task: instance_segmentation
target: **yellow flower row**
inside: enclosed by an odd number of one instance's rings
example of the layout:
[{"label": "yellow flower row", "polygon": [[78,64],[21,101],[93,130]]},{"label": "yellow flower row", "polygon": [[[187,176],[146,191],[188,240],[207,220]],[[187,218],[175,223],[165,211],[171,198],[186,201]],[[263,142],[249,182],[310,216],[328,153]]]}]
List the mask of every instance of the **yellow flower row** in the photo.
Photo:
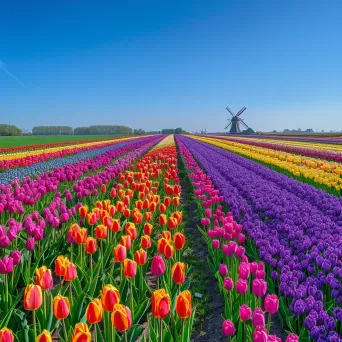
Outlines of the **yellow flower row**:
[{"label": "yellow flower row", "polygon": [[151,150],[152,151],[163,148],[170,146],[174,146],[175,144],[174,135],[172,134],[170,135],[169,135],[158,143],[158,144],[154,146]]},{"label": "yellow flower row", "polygon": [[308,179],[335,189],[339,191],[342,187],[342,179],[340,176],[342,173],[342,169],[341,164],[333,162],[329,162],[317,159],[305,157],[289,153],[249,145],[240,143],[205,137],[192,136],[193,139],[199,140],[211,144],[252,159],[274,166],[278,167],[289,172],[295,176],[302,176]]},{"label": "yellow flower row", "polygon": [[75,148],[88,147],[88,146],[97,145],[101,145],[116,141],[122,141],[134,139],[137,137],[127,137],[129,138],[112,139],[101,141],[79,144],[64,146],[56,147],[52,148],[21,152],[15,153],[10,154],[0,155],[0,160],[7,160],[18,159],[23,158],[29,156],[33,156],[42,154],[47,153],[51,153],[60,151],[65,150],[71,150]]},{"label": "yellow flower row", "polygon": [[[262,142],[275,144],[283,146],[293,146],[303,148],[307,148],[328,151],[341,152],[342,154],[342,145],[336,144],[330,144],[318,143],[302,141],[293,141],[287,140],[269,139],[260,138],[240,137],[229,137],[229,139],[240,140],[248,140],[254,142]],[[221,137],[227,138],[227,136],[223,136]]]}]

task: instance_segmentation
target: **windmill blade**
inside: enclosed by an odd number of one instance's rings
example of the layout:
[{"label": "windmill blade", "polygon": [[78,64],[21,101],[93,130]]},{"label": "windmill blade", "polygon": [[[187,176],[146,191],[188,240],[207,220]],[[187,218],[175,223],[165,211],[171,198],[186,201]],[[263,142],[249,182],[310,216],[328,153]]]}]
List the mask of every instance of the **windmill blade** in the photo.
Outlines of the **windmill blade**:
[{"label": "windmill blade", "polygon": [[248,108],[244,107],[235,115],[237,116],[239,116]]},{"label": "windmill blade", "polygon": [[227,105],[226,109],[233,117],[234,115],[234,114]]},{"label": "windmill blade", "polygon": [[232,123],[233,122],[229,122],[228,125],[223,129],[228,129],[228,128]]},{"label": "windmill blade", "polygon": [[242,119],[239,119],[240,123],[241,121],[242,123],[245,127],[249,128],[250,127],[246,124],[245,123]]}]

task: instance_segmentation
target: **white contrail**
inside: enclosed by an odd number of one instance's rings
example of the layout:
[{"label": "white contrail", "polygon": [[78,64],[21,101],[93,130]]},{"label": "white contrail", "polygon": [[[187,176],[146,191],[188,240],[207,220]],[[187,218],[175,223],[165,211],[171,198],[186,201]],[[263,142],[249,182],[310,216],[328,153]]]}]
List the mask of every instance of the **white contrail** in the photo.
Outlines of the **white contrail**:
[{"label": "white contrail", "polygon": [[2,61],[0,59],[0,69],[2,70],[13,79],[19,84],[24,87],[25,85],[7,69],[6,64]]}]

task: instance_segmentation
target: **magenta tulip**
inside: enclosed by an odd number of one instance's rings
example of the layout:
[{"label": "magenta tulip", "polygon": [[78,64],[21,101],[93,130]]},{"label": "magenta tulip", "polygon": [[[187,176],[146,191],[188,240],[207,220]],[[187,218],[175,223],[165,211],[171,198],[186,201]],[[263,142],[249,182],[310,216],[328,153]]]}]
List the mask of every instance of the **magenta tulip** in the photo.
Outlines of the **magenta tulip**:
[{"label": "magenta tulip", "polygon": [[234,325],[232,321],[228,320],[226,320],[223,322],[222,329],[225,336],[229,337],[234,335],[236,330]]},{"label": "magenta tulip", "polygon": [[245,305],[240,306],[239,310],[240,318],[242,321],[246,321],[250,320],[250,319],[252,315],[252,311],[248,306],[244,304]]},{"label": "magenta tulip", "polygon": [[247,281],[243,279],[239,279],[236,283],[236,292],[239,294],[244,294],[246,293],[248,289],[248,285]]},{"label": "magenta tulip", "polygon": [[267,313],[271,314],[275,314],[278,310],[279,306],[279,301],[277,296],[275,295],[270,295],[268,294],[265,298],[264,302],[264,306]]},{"label": "magenta tulip", "polygon": [[256,308],[253,312],[252,317],[252,323],[255,327],[260,326],[265,326],[265,317],[264,313],[260,308]]},{"label": "magenta tulip", "polygon": [[261,297],[265,295],[267,290],[267,284],[264,280],[260,279],[254,279],[252,282],[252,291],[256,296]]}]

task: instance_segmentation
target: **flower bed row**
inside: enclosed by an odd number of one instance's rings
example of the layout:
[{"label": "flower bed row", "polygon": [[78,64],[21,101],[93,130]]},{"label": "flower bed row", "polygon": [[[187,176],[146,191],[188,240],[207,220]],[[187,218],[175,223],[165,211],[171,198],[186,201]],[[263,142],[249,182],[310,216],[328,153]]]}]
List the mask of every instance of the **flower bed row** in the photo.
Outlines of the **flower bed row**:
[{"label": "flower bed row", "polygon": [[278,152],[273,150],[234,142],[230,142],[223,138],[219,139],[203,137],[194,137],[194,138],[211,144],[220,147],[229,151],[251,159],[285,174],[291,177],[293,177],[316,187],[320,188],[337,196],[341,196],[341,192],[342,180],[341,176],[342,172],[341,164],[333,162],[318,160],[311,158],[301,158],[300,156],[283,152]]},{"label": "flower bed row", "polygon": [[326,160],[329,160],[340,163],[342,162],[342,156],[341,151],[335,151],[330,148],[332,146],[327,146],[327,149],[316,148],[314,143],[309,143],[304,146],[294,146],[290,145],[285,141],[272,141],[257,139],[236,139],[229,137],[224,137],[225,140],[231,141],[254,146],[257,146],[269,149],[302,155],[308,156],[314,158],[318,158]]},{"label": "flower bed row", "polygon": [[[209,265],[211,270],[215,275],[218,281],[220,290],[224,298],[225,306],[224,316],[226,319],[223,323],[222,329],[224,334],[236,341],[282,341],[279,337],[270,333],[271,325],[271,315],[278,313],[279,301],[276,295],[267,294],[267,286],[265,268],[263,262],[250,262],[247,257],[245,249],[246,237],[243,231],[243,227],[234,221],[232,214],[223,208],[224,200],[209,178],[201,169],[185,145],[178,139],[177,144],[193,187],[197,201],[199,213],[201,217],[202,235],[207,243],[210,257]],[[298,341],[298,337],[291,333],[285,341]]]},{"label": "flower bed row", "polygon": [[181,140],[199,162],[222,195],[226,203],[237,220],[242,223],[247,234],[257,248],[250,247],[251,253],[265,261],[268,271],[275,283],[275,288],[280,297],[280,316],[284,325],[299,335],[301,341],[317,340],[322,341],[337,341],[341,336],[341,318],[342,290],[341,283],[342,255],[341,204],[337,199],[309,186],[288,178],[253,162],[216,147],[181,136]]},{"label": "flower bed row", "polygon": [[[58,337],[60,341],[80,341],[112,341],[117,340],[136,341],[139,337],[153,341],[189,341],[194,317],[191,302],[191,294],[188,290],[190,285],[186,277],[186,265],[181,261],[185,243],[182,222],[182,209],[179,203],[180,190],[177,166],[177,153],[174,145],[153,149],[140,160],[135,160],[126,171],[119,172],[117,180],[112,187],[103,183],[97,197],[76,205],[77,211],[72,219],[72,224],[62,225],[60,236],[54,235],[54,230],[50,232],[48,245],[26,246],[31,250],[20,256],[12,253],[8,267],[14,262],[14,270],[3,277],[7,290],[1,298],[1,309],[5,308],[4,319],[0,323],[0,339],[24,341],[51,341],[53,337]],[[29,274],[27,281],[23,280],[25,273]],[[21,285],[26,285],[25,291],[20,291]],[[38,218],[32,216],[33,223]]]},{"label": "flower bed row", "polygon": [[127,141],[136,139],[134,138],[123,138],[119,139],[115,139],[100,141],[93,142],[82,144],[59,147],[50,149],[38,150],[17,154],[7,155],[0,155],[0,172],[16,168],[26,167],[37,163],[72,155],[86,151],[102,148],[108,146],[112,146],[114,143]]}]

